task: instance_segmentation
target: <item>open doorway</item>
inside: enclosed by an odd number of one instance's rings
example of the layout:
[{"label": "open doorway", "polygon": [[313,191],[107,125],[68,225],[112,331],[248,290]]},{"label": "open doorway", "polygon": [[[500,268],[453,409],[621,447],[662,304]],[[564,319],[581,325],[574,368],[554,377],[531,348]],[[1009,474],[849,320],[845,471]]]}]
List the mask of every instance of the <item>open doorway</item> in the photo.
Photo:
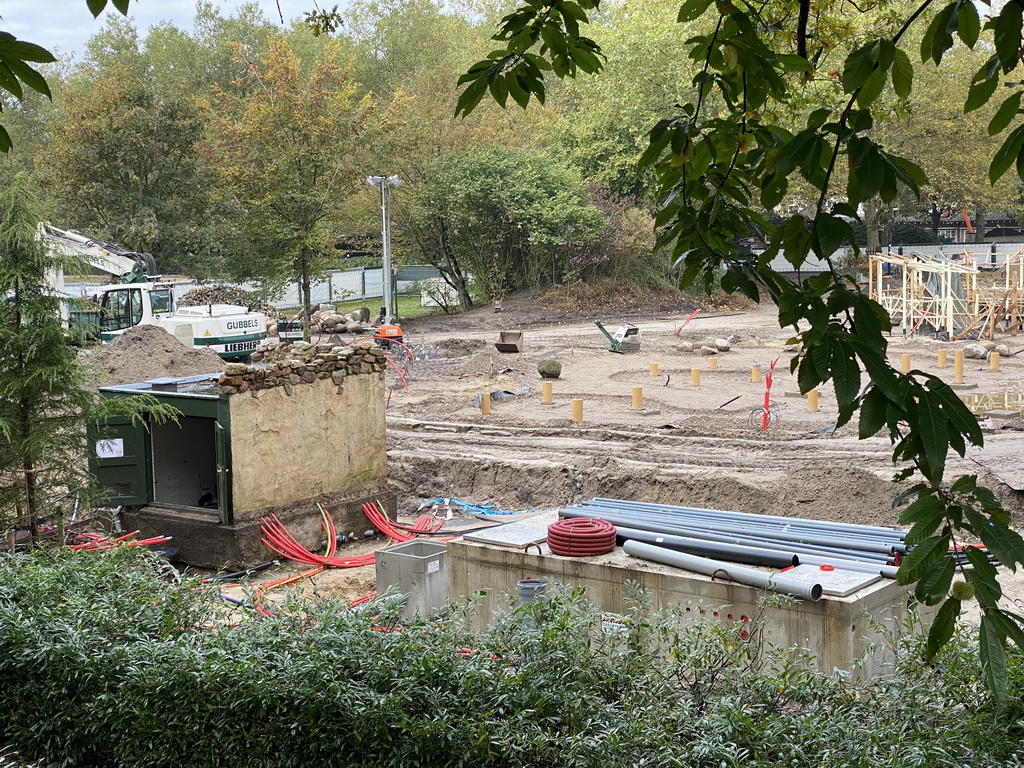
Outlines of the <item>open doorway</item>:
[{"label": "open doorway", "polygon": [[220,501],[217,497],[217,473],[215,439],[215,419],[199,417],[186,416],[180,418],[177,422],[151,426],[153,493],[153,500],[159,503],[213,509],[220,509]]}]

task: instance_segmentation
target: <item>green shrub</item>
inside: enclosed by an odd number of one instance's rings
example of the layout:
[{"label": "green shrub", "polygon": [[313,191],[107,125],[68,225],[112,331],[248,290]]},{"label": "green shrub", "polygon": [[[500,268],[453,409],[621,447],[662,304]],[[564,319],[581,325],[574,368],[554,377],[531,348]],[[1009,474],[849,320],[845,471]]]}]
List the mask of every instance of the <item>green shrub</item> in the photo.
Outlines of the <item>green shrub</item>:
[{"label": "green shrub", "polygon": [[888,679],[863,682],[814,672],[803,654],[744,642],[726,625],[696,621],[681,607],[652,613],[634,588],[632,609],[611,632],[580,590],[549,587],[548,599],[500,611],[489,631],[475,634],[466,630],[470,602],[435,620],[405,619],[384,601],[358,613],[335,601],[288,602],[271,617],[241,619],[189,585],[177,589],[159,579],[151,561],[140,553],[127,550],[93,554],[44,553],[0,559],[0,742],[40,765],[197,766],[596,766],[772,766],[817,768],[1010,765],[1020,740],[1022,667],[1019,653],[1010,654],[1011,703],[999,711],[986,702],[973,638],[961,635],[930,667],[920,662],[918,634],[901,641],[899,659]]}]

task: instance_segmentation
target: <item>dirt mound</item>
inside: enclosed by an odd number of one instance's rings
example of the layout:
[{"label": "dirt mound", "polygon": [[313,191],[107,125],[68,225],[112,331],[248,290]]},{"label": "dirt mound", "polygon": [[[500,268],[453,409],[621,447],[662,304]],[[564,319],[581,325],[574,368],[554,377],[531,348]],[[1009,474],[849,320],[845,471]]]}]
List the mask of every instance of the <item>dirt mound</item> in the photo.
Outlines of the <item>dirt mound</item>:
[{"label": "dirt mound", "polygon": [[136,383],[162,377],[179,377],[222,372],[225,368],[224,362],[212,349],[185,346],[169,333],[158,326],[139,325],[131,328],[112,341],[99,347],[84,350],[80,353],[82,360],[106,373],[108,377],[99,382],[100,386]]}]

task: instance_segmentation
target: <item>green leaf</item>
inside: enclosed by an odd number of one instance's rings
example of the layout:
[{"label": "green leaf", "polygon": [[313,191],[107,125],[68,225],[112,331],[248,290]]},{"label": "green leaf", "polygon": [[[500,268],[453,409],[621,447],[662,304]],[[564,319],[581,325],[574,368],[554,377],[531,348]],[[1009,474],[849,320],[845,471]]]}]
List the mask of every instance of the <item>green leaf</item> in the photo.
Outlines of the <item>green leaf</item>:
[{"label": "green leaf", "polygon": [[1024,649],[1024,633],[1019,622],[1024,621],[1024,617],[1008,611],[1004,611],[994,607],[986,609],[985,614],[996,624],[1003,635],[1011,639],[1018,648]]},{"label": "green leaf", "polygon": [[981,29],[980,19],[977,8],[973,2],[965,2],[961,4],[957,19],[957,32],[959,37],[968,47],[973,49],[978,40]]},{"label": "green leaf", "polygon": [[845,221],[828,213],[820,212],[815,218],[813,224],[813,238],[817,245],[816,251],[820,259],[828,258],[845,242],[850,238],[851,233],[849,227]]},{"label": "green leaf", "polygon": [[1005,650],[1005,636],[999,623],[991,620],[986,611],[982,616],[979,634],[979,654],[984,676],[990,692],[998,703],[1005,703],[1007,691],[1007,680]]},{"label": "green leaf", "polygon": [[943,413],[952,428],[966,437],[971,444],[978,446],[983,445],[984,437],[978,420],[970,411],[964,402],[956,394],[949,385],[937,377],[929,376],[925,383],[927,388],[941,404]]},{"label": "green leaf", "polygon": [[861,88],[871,75],[875,64],[878,46],[878,41],[872,41],[848,54],[844,64],[844,69],[842,79],[843,86],[846,93],[852,93]]},{"label": "green leaf", "polygon": [[919,401],[914,409],[916,417],[913,424],[921,443],[925,461],[921,462],[922,473],[936,486],[941,480],[949,447],[949,441],[947,433],[947,422],[940,403],[931,393],[918,390]]},{"label": "green leaf", "polygon": [[504,108],[506,107],[508,95],[508,89],[504,77],[497,77],[490,85],[490,93],[497,103]]},{"label": "green leaf", "polygon": [[981,605],[987,607],[996,605],[1002,596],[1002,591],[998,581],[998,575],[997,570],[993,564],[988,561],[987,554],[973,546],[969,546],[963,550],[965,555],[972,566],[971,570],[966,571],[966,577],[975,586],[975,595]]},{"label": "green leaf", "polygon": [[8,132],[1,124],[0,127],[0,151],[5,153],[10,151],[13,145]]},{"label": "green leaf", "polygon": [[893,88],[898,97],[902,99],[908,99],[912,92],[913,76],[914,72],[912,64],[908,55],[901,49],[896,49],[891,75],[892,79]]},{"label": "green leaf", "polygon": [[862,109],[868,109],[876,100],[881,93],[886,83],[886,71],[881,68],[876,68],[867,79],[857,94],[856,101],[857,105]]},{"label": "green leaf", "polygon": [[989,169],[989,180],[991,184],[995,184],[1015,162],[1024,144],[1024,125],[1020,125],[1009,134],[993,157]]},{"label": "green leaf", "polygon": [[965,513],[973,531],[982,541],[996,559],[1005,567],[1015,572],[1017,564],[1024,564],[1024,541],[1017,532],[1009,528],[1007,524],[977,512],[967,507]]},{"label": "green leaf", "polygon": [[843,407],[853,402],[859,393],[861,385],[861,371],[859,365],[850,345],[838,339],[832,346],[830,364],[830,369],[838,404]]},{"label": "green leaf", "polygon": [[956,621],[961,611],[961,603],[958,599],[951,597],[946,600],[938,611],[929,630],[926,648],[926,658],[931,661],[952,637],[956,626]]},{"label": "green leaf", "polygon": [[956,564],[952,559],[947,557],[920,578],[915,587],[915,597],[921,602],[927,605],[935,605],[944,599],[948,594],[953,577],[956,571]]},{"label": "green leaf", "polygon": [[696,20],[702,16],[708,9],[713,4],[714,0],[687,0],[680,8],[677,17],[677,23],[682,23]]},{"label": "green leaf", "polygon": [[98,17],[102,12],[106,6],[108,0],[87,0],[87,6],[94,17]]},{"label": "green leaf", "polygon": [[946,557],[949,544],[949,535],[945,534],[931,537],[914,547],[903,559],[895,577],[899,584],[910,584],[915,582],[924,574],[940,563],[942,559]]},{"label": "green leaf", "polygon": [[906,525],[929,521],[933,526],[932,530],[934,531],[945,514],[945,508],[941,500],[933,493],[923,493],[900,514],[899,525]]},{"label": "green leaf", "polygon": [[987,128],[989,136],[993,136],[1004,130],[1017,115],[1024,92],[1018,91],[1004,101],[990,121]]},{"label": "green leaf", "polygon": [[787,177],[796,167],[805,165],[808,161],[816,162],[818,158],[817,132],[811,130],[803,130],[796,134],[780,151],[776,163],[776,173]]},{"label": "green leaf", "polygon": [[[926,60],[930,57],[936,65],[940,64],[944,53],[952,47],[953,43],[952,33],[955,28],[954,13],[960,3],[954,2],[945,7],[937,14],[928,27],[925,37],[922,42],[922,59]],[[924,48],[927,43],[927,50]]]},{"label": "green leaf", "polygon": [[1003,7],[1000,13],[990,23],[993,29],[993,36],[997,55],[1001,60],[1003,72],[1008,73],[1017,65],[1021,43],[1021,28],[1024,21],[1024,9],[1015,2],[1008,2]]}]

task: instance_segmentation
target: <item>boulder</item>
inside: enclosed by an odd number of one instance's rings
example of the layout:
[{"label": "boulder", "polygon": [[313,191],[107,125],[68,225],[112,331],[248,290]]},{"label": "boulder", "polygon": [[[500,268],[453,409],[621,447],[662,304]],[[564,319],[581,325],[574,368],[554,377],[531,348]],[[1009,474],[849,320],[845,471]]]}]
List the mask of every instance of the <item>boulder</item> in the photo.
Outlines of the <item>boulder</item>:
[{"label": "boulder", "polygon": [[725,338],[717,338],[714,343],[714,345],[718,351],[729,351],[731,348],[731,344],[729,340]]},{"label": "boulder", "polygon": [[542,378],[549,379],[556,379],[560,377],[562,367],[560,362],[552,358],[546,358],[539,360],[537,366],[538,372]]},{"label": "boulder", "polygon": [[1011,352],[1008,346],[1004,344],[999,344],[995,347],[994,351],[998,353],[1002,357],[1006,357],[1011,355]]},{"label": "boulder", "polygon": [[981,344],[971,343],[973,344],[968,344],[963,347],[963,353],[965,358],[974,359],[985,359],[989,351]]}]

